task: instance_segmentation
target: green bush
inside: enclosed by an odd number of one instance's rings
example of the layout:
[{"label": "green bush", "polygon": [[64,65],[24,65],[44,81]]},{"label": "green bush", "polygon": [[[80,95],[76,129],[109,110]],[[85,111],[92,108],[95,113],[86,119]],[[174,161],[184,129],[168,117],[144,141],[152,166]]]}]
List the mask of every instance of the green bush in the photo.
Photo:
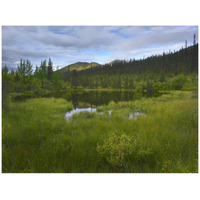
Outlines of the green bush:
[{"label": "green bush", "polygon": [[97,108],[97,112],[104,112],[106,109],[106,107],[104,106],[98,106]]},{"label": "green bush", "polygon": [[110,103],[109,101],[108,108],[111,109],[115,109],[116,105],[117,104],[113,101],[111,101]]},{"label": "green bush", "polygon": [[8,109],[12,106],[11,97],[9,94],[3,94],[2,97],[2,106],[4,109]]},{"label": "green bush", "polygon": [[178,90],[182,89],[187,80],[187,77],[185,75],[181,74],[177,76],[177,77],[173,79],[173,87],[177,90]]},{"label": "green bush", "polygon": [[180,161],[168,160],[166,161],[164,161],[162,165],[162,173],[189,173],[189,171],[186,166],[185,168]]},{"label": "green bush", "polygon": [[76,113],[72,116],[73,121],[74,120],[75,120],[82,119],[80,120],[86,119],[90,119],[95,117],[96,113],[94,112],[82,111],[84,112]]},{"label": "green bush", "polygon": [[126,164],[127,158],[131,155],[133,151],[132,138],[124,134],[123,134],[120,136],[118,136],[114,133],[112,133],[109,138],[105,140],[103,145],[98,145],[97,143],[97,151],[101,157],[107,161],[112,167],[117,168],[123,169],[124,173],[126,169]]},{"label": "green bush", "polygon": [[140,170],[143,170],[143,168],[146,164],[148,167],[152,167],[150,166],[154,167],[156,163],[155,155],[154,154],[149,148],[145,149],[144,147],[140,147],[137,151],[136,149],[135,156],[134,160],[136,164],[137,162],[137,166],[138,166]]}]

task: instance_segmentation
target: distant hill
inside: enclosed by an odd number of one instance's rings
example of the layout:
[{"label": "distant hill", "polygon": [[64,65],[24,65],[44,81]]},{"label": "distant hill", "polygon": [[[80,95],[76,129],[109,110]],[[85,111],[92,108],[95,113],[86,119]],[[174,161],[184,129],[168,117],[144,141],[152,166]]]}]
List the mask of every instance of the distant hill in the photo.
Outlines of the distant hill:
[{"label": "distant hill", "polygon": [[93,67],[100,66],[100,64],[95,62],[90,63],[88,62],[76,62],[78,63],[71,64],[64,67],[58,70],[61,72],[65,72],[68,71],[68,67],[70,71],[74,70],[78,71],[86,69],[91,68],[91,66]]},{"label": "distant hill", "polygon": [[111,65],[114,64],[123,62],[123,60],[119,60],[117,59],[115,60],[114,60],[108,63],[109,64]]}]

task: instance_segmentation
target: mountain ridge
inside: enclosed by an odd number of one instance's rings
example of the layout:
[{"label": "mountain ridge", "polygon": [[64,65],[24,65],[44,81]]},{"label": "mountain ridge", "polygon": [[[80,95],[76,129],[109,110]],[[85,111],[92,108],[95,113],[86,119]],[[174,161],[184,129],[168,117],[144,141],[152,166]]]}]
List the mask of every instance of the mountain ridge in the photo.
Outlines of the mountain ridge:
[{"label": "mountain ridge", "polygon": [[79,62],[81,61],[71,64],[68,65],[58,70],[58,71],[63,72],[65,72],[69,70],[70,71],[75,70],[79,71],[93,67],[100,66],[102,65],[96,62],[89,62],[91,63],[87,62]]}]

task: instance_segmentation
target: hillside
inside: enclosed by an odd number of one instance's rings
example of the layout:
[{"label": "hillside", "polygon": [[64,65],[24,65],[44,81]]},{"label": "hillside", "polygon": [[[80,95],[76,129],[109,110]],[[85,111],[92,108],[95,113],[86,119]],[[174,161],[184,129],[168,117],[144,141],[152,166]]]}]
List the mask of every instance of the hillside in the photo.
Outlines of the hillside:
[{"label": "hillside", "polygon": [[108,65],[112,65],[118,63],[122,63],[123,61],[124,60],[120,60],[116,59],[117,60],[114,60],[108,63]]},{"label": "hillside", "polygon": [[[182,77],[181,75],[185,75],[198,74],[198,44],[176,51],[167,53],[161,55],[157,55],[151,56],[147,58],[138,60],[130,59],[130,61],[126,61],[120,62],[118,61],[111,64],[105,64],[100,67],[96,66],[91,69],[87,69],[74,72],[67,72],[63,73],[64,80],[67,81],[71,88],[81,87],[96,88],[116,88],[120,89],[122,88],[127,89],[138,88],[138,90],[145,89],[147,86],[147,81],[151,81],[151,84],[154,84],[154,89],[157,90],[176,89],[180,89],[184,87],[185,81],[189,83],[191,80],[186,81],[186,77]],[[196,86],[192,87],[192,83],[189,85],[185,85],[185,87],[190,88],[196,88]],[[159,87],[167,80],[169,80],[165,86]],[[178,79],[174,78],[172,77],[178,77]],[[173,84],[170,82],[174,82]]]},{"label": "hillside", "polygon": [[125,61],[115,60],[109,63],[104,65],[100,68],[96,67],[94,67],[92,71],[90,70],[85,70],[84,72],[80,72],[77,74],[88,74],[86,75],[93,74],[110,74],[108,75],[125,74],[129,75],[132,74],[142,74],[146,73],[161,74],[170,74],[172,73],[176,75],[181,73],[185,74],[196,73],[198,72],[198,44],[191,46],[184,49],[183,48],[175,52],[165,53],[161,55],[153,55],[144,59],[137,60],[131,59],[129,60],[131,61]]},{"label": "hillside", "polygon": [[100,66],[100,64],[95,62],[90,63],[88,62],[76,62],[78,63],[71,64],[64,67],[58,70],[61,72],[65,72],[68,71],[69,68],[69,71],[75,70],[78,71],[85,69],[89,69],[92,65],[92,67]]}]

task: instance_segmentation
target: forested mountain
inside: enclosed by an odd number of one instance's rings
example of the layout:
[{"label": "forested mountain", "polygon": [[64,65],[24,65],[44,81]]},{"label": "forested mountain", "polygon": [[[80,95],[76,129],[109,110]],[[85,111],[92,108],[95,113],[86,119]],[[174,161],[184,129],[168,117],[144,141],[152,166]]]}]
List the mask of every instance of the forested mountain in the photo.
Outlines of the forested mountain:
[{"label": "forested mountain", "polygon": [[67,72],[69,69],[69,71],[76,70],[78,71],[90,68],[92,67],[101,66],[99,63],[94,62],[88,63],[90,62],[76,62],[78,63],[71,64],[64,67],[58,70],[62,72]]},{"label": "forested mountain", "polygon": [[115,59],[117,60],[114,60],[108,63],[108,64],[113,65],[111,64],[121,63],[123,61],[121,60]]},{"label": "forested mountain", "polygon": [[81,73],[88,74],[95,74],[102,73],[106,74],[106,73],[110,74],[123,73],[129,73],[133,74],[138,73],[174,73],[175,75],[181,73],[188,74],[192,72],[197,72],[198,68],[198,45],[194,45],[184,49],[182,49],[176,52],[163,53],[162,55],[156,55],[149,57],[145,59],[135,60],[136,59],[131,59],[128,61],[119,60],[115,60],[108,64],[106,64],[102,67],[101,68],[93,66],[92,70],[86,70],[83,72],[79,72],[80,75]]},{"label": "forested mountain", "polygon": [[194,45],[176,52],[163,53],[162,55],[156,55],[143,59],[137,60],[131,59],[128,61],[123,61],[117,60],[117,62],[112,62],[103,66],[99,67],[92,67],[89,69],[78,71],[74,70],[65,72],[63,76],[65,80],[71,82],[71,86],[75,87],[79,86],[86,87],[98,88],[100,86],[104,88],[110,87],[113,88],[134,88],[134,82],[142,81],[164,81],[166,77],[171,77],[183,74],[183,75],[196,74],[198,73],[198,44]]}]

